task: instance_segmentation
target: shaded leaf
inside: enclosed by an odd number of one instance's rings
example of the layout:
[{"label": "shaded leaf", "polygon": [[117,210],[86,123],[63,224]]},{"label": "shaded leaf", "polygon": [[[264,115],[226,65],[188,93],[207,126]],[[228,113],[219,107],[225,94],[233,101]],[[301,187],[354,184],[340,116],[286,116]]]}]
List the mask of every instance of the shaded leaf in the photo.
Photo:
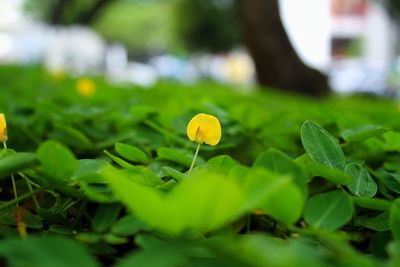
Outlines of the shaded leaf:
[{"label": "shaded leaf", "polygon": [[121,210],[121,205],[115,204],[102,204],[97,208],[92,221],[92,227],[94,231],[99,232],[103,232],[105,231],[113,225],[116,221]]},{"label": "shaded leaf", "polygon": [[289,175],[293,177],[295,183],[302,193],[304,198],[307,196],[307,178],[303,170],[289,157],[282,152],[274,149],[271,149],[266,152],[262,154],[257,158],[253,164],[254,167],[263,167],[273,172],[278,174]]},{"label": "shaded leaf", "polygon": [[392,204],[390,211],[389,220],[390,226],[394,239],[398,241],[400,240],[400,200],[398,197]]},{"label": "shaded leaf", "polygon": [[168,148],[161,148],[157,149],[157,154],[160,160],[161,159],[171,161],[179,164],[186,167],[190,167],[192,160],[192,155],[186,152],[174,149]]},{"label": "shaded leaf", "polygon": [[0,255],[7,259],[11,266],[30,266],[53,267],[55,266],[60,267],[75,267],[79,266],[92,267],[96,267],[100,266],[82,245],[69,239],[57,237],[44,237],[40,238],[34,237],[30,237],[26,240],[16,239],[0,240]]},{"label": "shaded leaf", "polygon": [[304,218],[307,223],[315,227],[328,230],[334,230],[339,228],[348,222],[351,218],[353,214],[354,210],[353,204],[351,198],[345,193],[341,191],[330,191],[330,192],[318,194],[309,199],[306,203],[304,211]]},{"label": "shaded leaf", "polygon": [[46,141],[38,148],[37,152],[37,156],[39,160],[43,167],[43,170],[46,175],[48,179],[59,181],[68,181],[73,175],[78,166],[77,160],[73,154],[68,148],[61,144],[55,141]]},{"label": "shaded leaf", "polygon": [[37,163],[36,157],[34,154],[30,153],[15,153],[0,159],[0,179],[5,178],[9,175],[33,166]]}]

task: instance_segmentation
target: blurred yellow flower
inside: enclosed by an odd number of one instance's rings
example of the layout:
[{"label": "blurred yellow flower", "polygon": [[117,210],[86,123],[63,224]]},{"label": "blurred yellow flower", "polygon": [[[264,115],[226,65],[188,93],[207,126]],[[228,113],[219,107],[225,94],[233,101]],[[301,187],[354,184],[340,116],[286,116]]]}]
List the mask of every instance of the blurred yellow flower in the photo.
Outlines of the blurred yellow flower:
[{"label": "blurred yellow flower", "polygon": [[0,113],[0,142],[6,142],[8,140],[7,131],[7,127],[5,117],[3,113]]},{"label": "blurred yellow flower", "polygon": [[189,123],[187,127],[187,135],[191,141],[195,141],[199,144],[205,143],[209,145],[214,146],[218,144],[221,138],[221,126],[219,120],[214,116],[202,113],[200,113],[192,118]]},{"label": "blurred yellow flower", "polygon": [[90,97],[94,95],[96,91],[96,84],[92,80],[85,78],[80,78],[82,79],[78,79],[76,83],[76,91],[81,95],[85,97]]}]

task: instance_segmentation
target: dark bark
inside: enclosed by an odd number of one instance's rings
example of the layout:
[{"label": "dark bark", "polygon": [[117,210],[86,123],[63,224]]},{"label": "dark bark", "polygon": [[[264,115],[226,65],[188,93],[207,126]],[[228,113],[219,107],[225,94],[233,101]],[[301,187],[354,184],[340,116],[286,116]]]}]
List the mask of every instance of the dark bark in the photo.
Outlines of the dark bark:
[{"label": "dark bark", "polygon": [[97,0],[89,9],[82,12],[79,16],[77,20],[78,23],[82,25],[87,25],[94,21],[95,19],[101,12],[104,8],[113,2],[112,0]]},{"label": "dark bark", "polygon": [[244,42],[248,48],[254,60],[256,68],[257,76],[260,85],[290,91],[313,95],[326,95],[329,91],[327,77],[318,71],[305,65],[296,53],[287,35],[281,20],[278,0],[239,0],[240,15],[241,17]]},{"label": "dark bark", "polygon": [[65,8],[68,2],[71,2],[68,0],[57,0],[59,1],[55,1],[54,4],[51,9],[50,18],[50,24],[57,25],[63,24],[63,16]]}]

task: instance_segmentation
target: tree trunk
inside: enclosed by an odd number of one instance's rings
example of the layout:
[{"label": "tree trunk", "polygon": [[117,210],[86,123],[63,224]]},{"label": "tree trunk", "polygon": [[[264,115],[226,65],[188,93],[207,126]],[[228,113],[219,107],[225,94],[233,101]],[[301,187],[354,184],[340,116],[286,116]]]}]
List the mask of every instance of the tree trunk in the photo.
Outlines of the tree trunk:
[{"label": "tree trunk", "polygon": [[50,24],[57,25],[63,24],[63,13],[69,1],[67,0],[57,0],[59,1],[54,1],[52,8],[50,10],[50,17],[49,15]]},{"label": "tree trunk", "polygon": [[244,41],[254,59],[258,81],[263,86],[274,87],[281,90],[293,91],[306,94],[315,95],[326,95],[329,91],[327,77],[318,71],[307,66],[303,63],[296,53],[287,35],[281,20],[279,8],[279,0],[239,0],[239,7],[242,24],[243,35]]},{"label": "tree trunk", "polygon": [[84,11],[80,14],[77,20],[78,23],[82,25],[88,25],[92,23],[95,19],[101,12],[103,10],[109,5],[115,1],[105,0],[97,0],[91,7]]}]

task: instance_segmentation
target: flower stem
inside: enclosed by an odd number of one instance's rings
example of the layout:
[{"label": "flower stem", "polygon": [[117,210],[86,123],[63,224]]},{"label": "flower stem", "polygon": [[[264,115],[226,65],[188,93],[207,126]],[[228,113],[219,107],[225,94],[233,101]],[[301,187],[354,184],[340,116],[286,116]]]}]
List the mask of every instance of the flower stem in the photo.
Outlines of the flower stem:
[{"label": "flower stem", "polygon": [[195,154],[192,161],[190,168],[188,172],[188,174],[190,174],[195,164],[198,154],[200,149],[201,143],[198,143]]},{"label": "flower stem", "polygon": [[[11,174],[11,178],[13,190],[15,200],[19,199],[18,198],[18,196],[16,186],[15,179],[13,174]],[[6,141],[3,141],[3,145],[4,149],[8,150],[6,149],[8,149],[7,146]],[[16,206],[18,207],[19,206],[18,202],[16,202]]]}]

